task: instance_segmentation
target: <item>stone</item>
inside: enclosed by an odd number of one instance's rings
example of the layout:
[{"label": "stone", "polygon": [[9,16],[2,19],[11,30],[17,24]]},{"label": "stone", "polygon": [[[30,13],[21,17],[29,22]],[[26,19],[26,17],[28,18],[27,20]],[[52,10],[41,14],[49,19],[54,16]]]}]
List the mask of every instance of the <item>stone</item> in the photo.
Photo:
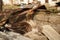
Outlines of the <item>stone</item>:
[{"label": "stone", "polygon": [[34,18],[34,20],[43,21],[48,21],[48,15],[44,12],[39,12],[39,14],[37,14]]},{"label": "stone", "polygon": [[60,13],[57,14],[60,16]]},{"label": "stone", "polygon": [[3,40],[33,40],[31,39],[30,39],[21,35],[17,33],[12,32],[8,32],[4,33],[5,32],[0,32],[0,39]]},{"label": "stone", "polygon": [[60,34],[59,33],[54,30],[56,29],[52,29],[54,28],[50,25],[46,25],[42,26],[43,28],[43,29],[42,33],[47,36],[49,40],[60,40]]},{"label": "stone", "polygon": [[60,11],[60,7],[57,7],[57,10]]},{"label": "stone", "polygon": [[51,15],[49,19],[49,22],[56,24],[60,24],[60,16],[55,15]]},{"label": "stone", "polygon": [[41,33],[35,32],[30,32],[26,34],[25,35],[25,36],[34,40],[47,40],[47,37],[42,35]]}]

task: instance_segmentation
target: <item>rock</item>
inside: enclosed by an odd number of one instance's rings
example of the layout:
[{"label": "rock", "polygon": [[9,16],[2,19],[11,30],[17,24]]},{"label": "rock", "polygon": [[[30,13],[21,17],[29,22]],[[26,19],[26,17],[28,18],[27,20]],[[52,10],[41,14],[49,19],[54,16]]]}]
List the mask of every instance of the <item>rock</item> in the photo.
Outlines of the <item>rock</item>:
[{"label": "rock", "polygon": [[17,33],[11,32],[3,33],[5,32],[0,32],[0,39],[3,40],[32,40],[28,38],[21,35]]},{"label": "rock", "polygon": [[48,24],[50,23],[48,23],[49,19],[49,16],[51,15],[44,13],[46,12],[38,12],[40,13],[35,16],[34,15],[34,20],[36,23],[37,28],[38,26],[38,31],[41,32],[43,28],[41,26]]},{"label": "rock", "polygon": [[47,40],[47,37],[44,36],[40,33],[34,32],[30,32],[26,34],[25,35],[25,36],[34,40]]},{"label": "rock", "polygon": [[5,40],[2,38],[0,38],[0,40]]},{"label": "rock", "polygon": [[45,25],[41,26],[43,27],[42,33],[46,35],[47,36],[49,40],[60,40],[60,34],[55,31],[51,25]]},{"label": "rock", "polygon": [[60,16],[60,13],[57,14]]},{"label": "rock", "polygon": [[60,16],[55,15],[51,15],[49,19],[49,22],[56,24],[60,24]]},{"label": "rock", "polygon": [[57,10],[60,11],[60,7],[57,7]]},{"label": "rock", "polygon": [[40,26],[46,25],[50,25],[59,33],[60,33],[60,29],[59,31],[60,27],[59,24],[60,26],[60,18],[59,14],[51,14],[53,13],[49,14],[45,14],[44,12],[38,12],[40,13],[34,16],[34,21],[35,21],[38,28],[38,31],[41,32],[43,28]]},{"label": "rock", "polygon": [[60,24],[56,24],[55,28],[54,28],[60,35]]},{"label": "rock", "polygon": [[39,12],[39,14],[37,14],[34,18],[34,20],[43,21],[48,21],[48,15],[44,12]]}]

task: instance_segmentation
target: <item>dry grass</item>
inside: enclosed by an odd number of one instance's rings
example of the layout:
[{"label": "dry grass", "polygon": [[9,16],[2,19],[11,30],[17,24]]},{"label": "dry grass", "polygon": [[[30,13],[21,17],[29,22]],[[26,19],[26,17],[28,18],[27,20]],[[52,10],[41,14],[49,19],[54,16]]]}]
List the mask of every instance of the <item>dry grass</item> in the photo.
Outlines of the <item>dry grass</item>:
[{"label": "dry grass", "polygon": [[5,5],[4,4],[3,9],[15,9],[20,8],[20,6],[16,6],[12,5],[14,6],[9,5]]}]

